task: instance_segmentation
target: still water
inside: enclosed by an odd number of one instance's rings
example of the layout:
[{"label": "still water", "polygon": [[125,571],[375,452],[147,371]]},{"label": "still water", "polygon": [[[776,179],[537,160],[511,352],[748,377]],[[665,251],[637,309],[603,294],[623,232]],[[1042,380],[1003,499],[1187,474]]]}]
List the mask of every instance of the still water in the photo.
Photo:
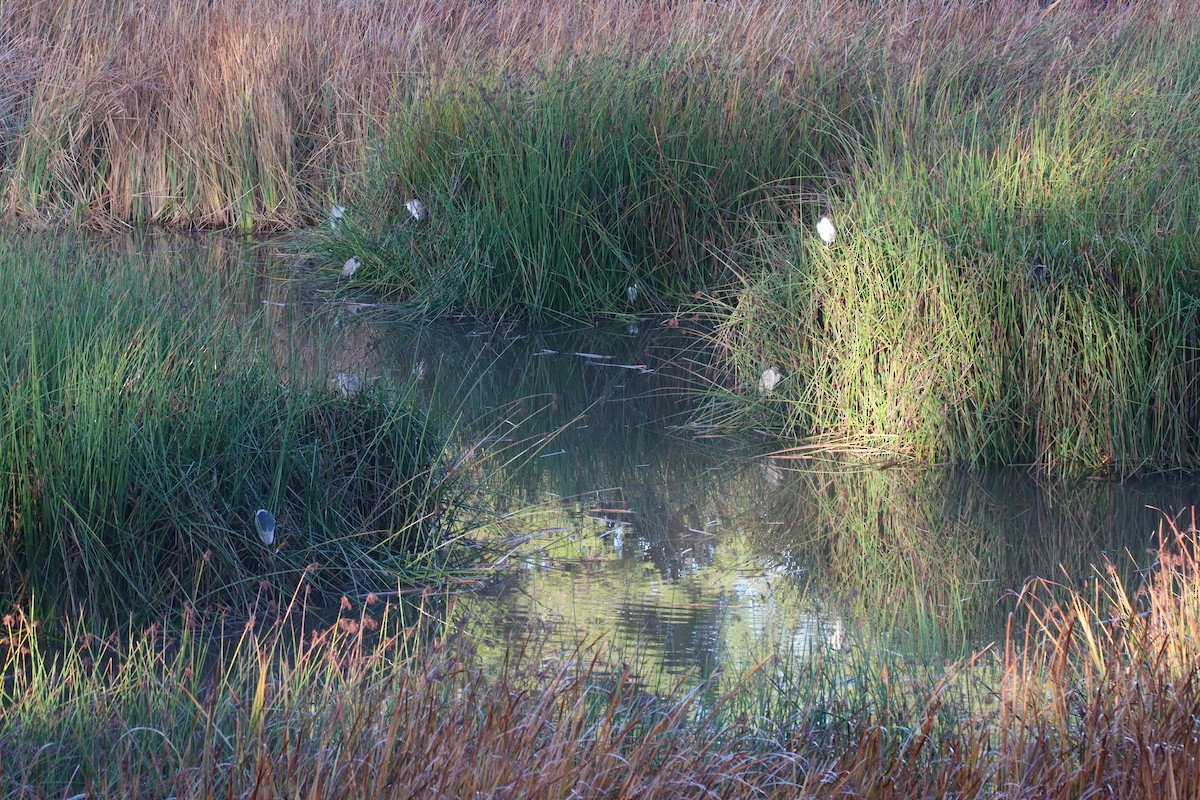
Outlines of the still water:
[{"label": "still water", "polygon": [[1043,483],[1021,469],[970,471],[946,468],[884,469],[875,463],[771,458],[771,442],[709,438],[688,423],[705,351],[684,320],[645,319],[581,330],[500,330],[456,324],[399,325],[368,321],[343,309],[331,317],[347,345],[325,379],[345,373],[363,381],[417,381],[420,401],[457,419],[457,445],[507,513],[498,532],[507,569],[488,589],[458,597],[454,613],[486,651],[498,654],[515,642],[569,651],[583,641],[594,642],[641,674],[672,678],[740,673],[772,653],[797,658],[846,658],[883,650],[924,661],[962,658],[1001,636],[1016,595],[1031,575],[1082,585],[1108,557],[1129,577],[1152,560],[1158,526],[1165,516],[1187,515],[1200,496],[1195,480],[1161,480],[1119,484],[1091,481]]},{"label": "still water", "polygon": [[883,650],[926,660],[961,658],[1001,636],[1016,594],[1032,575],[1081,585],[1107,557],[1127,575],[1150,563],[1162,519],[1187,514],[1200,497],[1196,479],[1158,480],[1122,484],[1088,481],[1041,483],[1024,470],[886,469],[874,463],[772,458],[770,441],[711,437],[689,424],[708,359],[690,320],[638,319],[586,329],[529,330],[450,323],[398,324],[370,300],[349,301],[328,282],[299,280],[268,248],[247,248],[216,238],[201,248],[193,242],[130,245],[147,259],[196,260],[196,268],[225,273],[241,313],[264,311],[272,323],[280,356],[300,364],[309,378],[342,393],[379,382],[402,389],[454,426],[453,462],[487,490],[487,503],[503,515],[489,533],[506,567],[486,588],[456,597],[452,613],[486,653],[499,654],[512,643],[563,651],[591,641],[644,676],[736,675],[771,653],[798,658],[850,658]]}]

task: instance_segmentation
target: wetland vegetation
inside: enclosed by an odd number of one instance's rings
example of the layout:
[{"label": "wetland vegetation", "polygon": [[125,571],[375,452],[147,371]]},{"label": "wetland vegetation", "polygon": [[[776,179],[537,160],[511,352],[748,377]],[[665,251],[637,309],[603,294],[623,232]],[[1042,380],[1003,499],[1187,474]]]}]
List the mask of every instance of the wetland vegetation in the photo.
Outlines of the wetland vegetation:
[{"label": "wetland vegetation", "polygon": [[[0,13],[6,43],[0,101],[0,185],[6,208],[25,220],[282,230],[314,223],[327,234],[302,244],[330,273],[357,258],[351,284],[402,300],[413,315],[541,319],[655,312],[704,314],[727,353],[711,424],[766,427],[788,439],[935,462],[1030,464],[1041,470],[1123,475],[1198,466],[1200,440],[1197,412],[1198,172],[1191,134],[1197,110],[1196,14],[1185,2],[954,3],[932,9],[919,2],[597,4],[296,3],[280,14],[254,0],[189,5],[80,2],[7,4]],[[782,377],[768,403],[747,403],[768,368]],[[831,211],[837,240],[827,248],[813,232],[820,213]],[[333,230],[323,225],[333,205],[347,209]],[[429,212],[417,220],[407,207],[418,198]]]},{"label": "wetland vegetation", "polygon": [[[1200,109],[1200,17],[1189,2],[834,0],[651,3],[599,2],[181,2],[0,0],[0,203],[10,223],[0,238],[0,649],[0,797],[253,796],[789,797],[1191,796],[1197,793],[1197,535],[1192,484],[1178,483],[1147,558],[1146,519],[1079,475],[1119,480],[1200,468],[1200,177],[1193,140]],[[563,608],[638,581],[667,596],[604,606],[605,625],[555,639],[533,596]],[[286,235],[265,245],[113,235],[126,227]],[[701,623],[759,640],[732,659],[698,655]],[[1038,500],[978,477],[998,465],[1029,468]],[[561,328],[603,318],[618,321],[602,351]],[[705,588],[687,576],[752,563],[760,573]],[[448,315],[480,321],[465,335],[429,324]],[[259,508],[278,523],[270,542],[255,533]],[[527,606],[483,605],[504,593],[528,593]],[[738,462],[727,487],[709,476]],[[1096,532],[1131,528],[1119,545]],[[803,619],[780,598],[802,596]]]},{"label": "wetland vegetation", "polygon": [[81,628],[56,656],[46,652],[42,630],[21,614],[4,617],[6,679],[0,723],[5,793],[12,796],[247,796],[313,794],[328,797],[489,796],[510,790],[524,796],[670,797],[1017,796],[1159,796],[1165,786],[1187,794],[1196,788],[1196,722],[1195,535],[1164,526],[1158,565],[1135,589],[1108,572],[1086,589],[1034,582],[1019,596],[1020,615],[1000,649],[936,671],[893,673],[878,661],[764,659],[725,692],[648,692],[629,669],[592,644],[568,652],[510,649],[501,665],[481,669],[462,639],[400,624],[391,611],[346,608],[337,623],[298,638],[289,624],[247,625],[225,637],[205,638],[186,625],[176,634],[154,626],[100,638]]},{"label": "wetland vegetation", "polygon": [[[420,583],[450,562],[452,477],[443,462],[446,434],[409,400],[407,386],[376,386],[351,396],[308,378],[295,354],[278,354],[276,336],[289,334],[268,324],[263,312],[239,314],[229,308],[224,283],[253,277],[224,275],[167,251],[152,259],[135,259],[112,248],[65,236],[57,241],[0,243],[0,286],[12,301],[0,332],[4,394],[0,460],[5,478],[0,497],[6,527],[1,566],[7,602],[36,599],[41,611],[51,617],[80,608],[133,614],[142,621],[183,601],[216,606],[242,605],[257,594],[290,594],[301,583],[332,593],[394,589],[398,576]],[[280,527],[277,540],[265,545],[255,533],[254,512],[270,508]]]}]

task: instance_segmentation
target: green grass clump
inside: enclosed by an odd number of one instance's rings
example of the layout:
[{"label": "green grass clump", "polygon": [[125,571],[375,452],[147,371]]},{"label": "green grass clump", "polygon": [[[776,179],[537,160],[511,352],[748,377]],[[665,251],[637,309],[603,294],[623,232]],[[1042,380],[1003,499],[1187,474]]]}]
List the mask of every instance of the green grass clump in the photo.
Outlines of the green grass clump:
[{"label": "green grass clump", "polygon": [[[396,119],[375,178],[363,192],[368,207],[383,208],[362,225],[325,242],[332,260],[340,264],[352,255],[366,256],[362,276],[373,285],[415,299],[427,314],[461,309],[483,316],[590,316],[676,307],[685,296],[728,281],[727,271],[715,254],[729,247],[739,220],[768,204],[794,201],[796,176],[816,171],[814,152],[830,150],[828,130],[814,102],[799,103],[780,73],[763,74],[752,66],[733,68],[718,59],[667,50],[560,57],[533,69],[512,69],[492,63],[463,65],[428,89]],[[410,218],[404,203],[417,196],[432,210],[425,224]]]},{"label": "green grass clump", "polygon": [[[449,517],[438,475],[443,435],[401,396],[387,397],[381,389],[346,398],[320,381],[307,382],[286,346],[280,354],[261,312],[234,312],[216,277],[180,268],[173,258],[134,261],[70,238],[53,243],[0,241],[0,292],[12,300],[0,324],[0,473],[5,476],[0,489],[0,565],[5,605],[35,597],[39,608],[86,606],[90,612],[145,615],[182,601],[227,605],[243,601],[264,587],[276,594],[294,592],[302,574],[320,590],[341,592],[354,587],[394,586],[398,575],[418,580],[439,570]],[[255,532],[254,512],[267,507],[279,521],[275,547],[264,546]]]},{"label": "green grass clump", "polygon": [[736,364],[743,396],[753,396],[761,371],[773,364],[786,378],[759,407],[762,421],[791,437],[948,462],[1030,464],[1042,469],[1122,474],[1200,465],[1200,408],[1193,400],[1200,376],[1200,176],[1187,133],[1200,115],[1200,95],[1193,88],[1200,59],[1194,38],[1166,39],[1166,26],[1145,24],[1098,45],[1088,70],[1041,71],[1011,83],[988,83],[971,76],[978,62],[964,59],[958,74],[947,75],[950,65],[913,74],[907,84],[884,86],[873,129],[849,169],[835,204],[838,240],[828,249],[807,229],[766,225],[745,252],[745,287],[719,308],[722,341]]}]

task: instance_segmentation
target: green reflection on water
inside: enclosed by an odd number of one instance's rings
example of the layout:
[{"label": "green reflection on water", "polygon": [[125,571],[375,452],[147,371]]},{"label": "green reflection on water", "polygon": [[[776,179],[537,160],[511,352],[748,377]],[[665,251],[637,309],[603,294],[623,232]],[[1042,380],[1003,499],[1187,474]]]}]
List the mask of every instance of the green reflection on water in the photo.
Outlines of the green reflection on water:
[{"label": "green reflection on water", "polygon": [[1105,553],[1129,569],[1144,562],[1160,515],[1147,505],[1176,512],[1199,498],[1195,482],[1147,482],[1119,485],[1086,481],[1043,485],[1022,470],[880,469],[869,465],[761,458],[747,443],[696,439],[685,426],[690,405],[689,376],[704,368],[706,353],[696,339],[654,320],[642,320],[634,330],[619,324],[580,331],[494,330],[463,325],[371,326],[379,374],[420,375],[426,403],[455,413],[462,451],[477,455],[462,466],[501,495],[497,507],[510,513],[497,536],[513,543],[509,571],[490,591],[458,601],[485,653],[498,658],[508,642],[533,640],[568,651],[584,639],[600,639],[616,662],[631,662],[642,676],[739,674],[769,654],[854,660],[899,656],[942,664],[978,650],[1002,635],[1016,590],[1032,575],[1084,582]]},{"label": "green reflection on water", "polygon": [[275,350],[310,379],[338,389],[340,376],[412,390],[418,402],[455,421],[454,464],[489,493],[487,502],[505,516],[495,527],[500,541],[530,540],[511,546],[510,569],[489,590],[459,599],[457,613],[466,615],[485,655],[497,656],[506,642],[536,637],[550,647],[573,648],[583,638],[601,640],[644,676],[739,674],[772,652],[793,658],[870,659],[890,651],[926,661],[958,658],[1003,634],[1012,595],[1032,575],[1083,581],[1105,552],[1120,564],[1144,563],[1160,513],[1146,506],[1177,512],[1200,498],[1196,482],[1040,484],[1023,471],[885,470],[854,464],[761,458],[750,443],[696,439],[686,427],[692,376],[706,368],[708,353],[692,333],[649,318],[586,330],[491,329],[461,324],[392,325],[370,299],[347,300],[295,276],[265,248],[215,237],[207,240],[147,240],[124,245],[153,264],[162,259],[224,276],[233,307],[249,314],[265,307],[273,326]]},{"label": "green reflection on water", "polygon": [[[429,402],[457,407],[463,439],[499,445],[504,457],[484,459],[478,475],[511,499],[501,537],[515,542],[506,578],[486,594],[462,599],[459,607],[494,657],[511,641],[533,638],[568,650],[585,638],[609,644],[614,661],[633,663],[643,676],[738,674],[769,654],[848,659],[899,656],[942,663],[978,650],[1002,635],[1016,592],[1031,575],[1083,582],[1105,553],[1130,571],[1144,563],[1161,514],[1148,506],[1179,512],[1200,497],[1194,482],[1155,481],[1119,485],[1089,481],[1043,484],[1021,470],[879,469],[871,465],[758,458],[751,444],[694,439],[686,428],[688,372],[704,362],[702,347],[651,321],[632,334],[621,327],[565,332],[518,332],[429,325],[417,335],[392,329],[384,346],[397,370],[436,372],[440,385],[428,391]],[[605,361],[645,366],[645,371],[601,366]]]}]

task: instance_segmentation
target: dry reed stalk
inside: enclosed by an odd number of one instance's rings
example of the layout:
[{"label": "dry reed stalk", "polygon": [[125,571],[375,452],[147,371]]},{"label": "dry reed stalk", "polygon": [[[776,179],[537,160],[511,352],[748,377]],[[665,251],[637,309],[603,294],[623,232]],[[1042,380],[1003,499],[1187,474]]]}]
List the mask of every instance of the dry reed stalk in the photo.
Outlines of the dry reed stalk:
[{"label": "dry reed stalk", "polygon": [[[826,60],[832,75],[853,76],[878,54],[912,69],[926,69],[944,53],[990,50],[1030,73],[1052,71],[1060,61],[1084,59],[1091,42],[1110,38],[1139,19],[1182,13],[1185,4],[1126,3],[1117,13],[1097,13],[1089,2],[1057,3],[1050,10],[1014,0],[979,9],[973,2],[947,4],[932,14],[924,2],[875,3],[825,0],[783,5],[762,0],[728,6],[707,3],[630,3],[623,0],[467,3],[433,0],[339,3],[310,0],[279,6],[259,0],[219,0],[214,3],[34,0],[0,5],[0,171],[6,208],[31,218],[72,215],[96,222],[155,222],[178,226],[286,228],[321,218],[331,199],[349,190],[372,159],[371,141],[386,128],[391,114],[447,75],[483,59],[525,70],[568,55],[635,54],[672,46],[748,70],[752,81],[778,75],[803,85]],[[1049,15],[1074,45],[1064,50],[1051,37],[1027,35],[1034,26],[1044,35]]]},{"label": "dry reed stalk", "polygon": [[[923,697],[895,694],[881,708],[846,709],[832,728],[804,722],[789,739],[774,739],[748,719],[720,715],[729,696],[713,701],[696,689],[673,700],[645,693],[627,668],[609,666],[590,646],[552,657],[538,650],[509,650],[503,664],[483,669],[460,640],[423,638],[433,631],[393,627],[362,610],[296,640],[288,625],[249,626],[213,660],[191,633],[174,643],[157,627],[129,643],[85,636],[48,669],[36,625],[18,613],[4,618],[1,664],[15,682],[0,689],[0,749],[10,790],[67,791],[86,785],[94,794],[170,793],[175,796],[468,797],[846,797],[1193,797],[1200,788],[1196,635],[1197,530],[1166,525],[1158,565],[1132,593],[1111,576],[1102,590],[1077,591],[1041,581],[1019,598],[1030,624],[1013,626],[1008,637],[998,715],[980,708],[954,708],[954,684],[972,672],[990,669],[982,655],[927,686]],[[1097,630],[1094,644],[1080,634],[1084,626]],[[53,749],[33,744],[53,736]]]}]

